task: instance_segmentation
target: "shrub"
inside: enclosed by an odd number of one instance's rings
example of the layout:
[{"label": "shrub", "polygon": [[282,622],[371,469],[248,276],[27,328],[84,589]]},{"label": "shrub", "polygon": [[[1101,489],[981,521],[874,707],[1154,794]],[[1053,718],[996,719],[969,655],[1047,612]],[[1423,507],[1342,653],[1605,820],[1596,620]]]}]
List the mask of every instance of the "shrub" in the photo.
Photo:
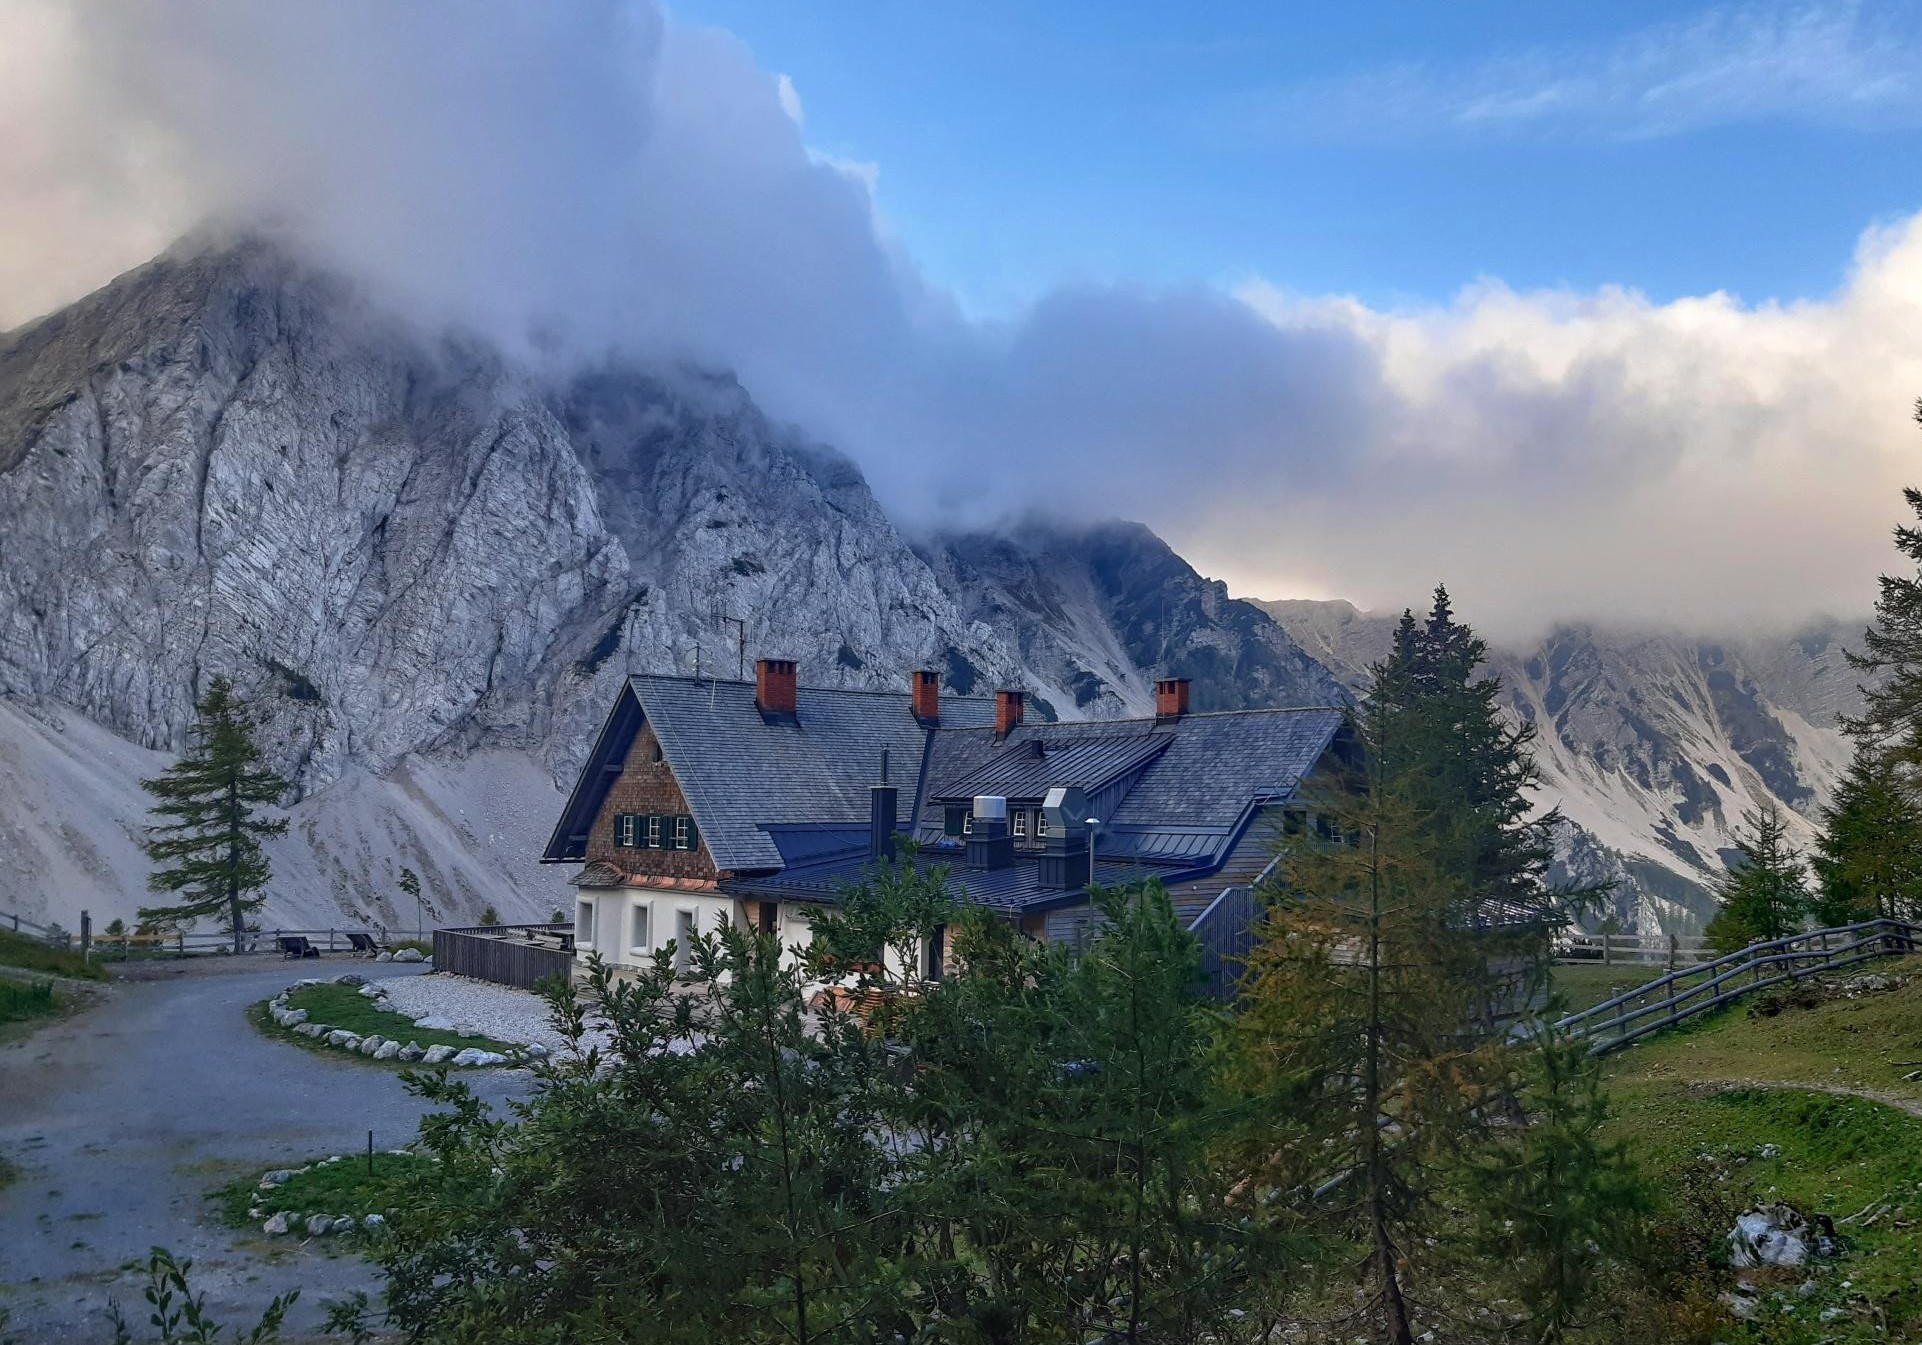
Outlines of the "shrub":
[{"label": "shrub", "polygon": [[483,909],[479,919],[479,924],[483,926],[495,926],[502,923],[498,912],[494,905],[490,904]]}]

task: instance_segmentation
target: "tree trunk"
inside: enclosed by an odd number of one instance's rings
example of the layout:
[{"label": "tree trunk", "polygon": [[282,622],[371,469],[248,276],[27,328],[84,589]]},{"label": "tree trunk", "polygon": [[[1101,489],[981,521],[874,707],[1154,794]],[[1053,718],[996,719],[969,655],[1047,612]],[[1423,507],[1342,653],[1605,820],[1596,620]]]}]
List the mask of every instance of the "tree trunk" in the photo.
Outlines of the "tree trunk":
[{"label": "tree trunk", "polygon": [[1364,1075],[1365,1105],[1362,1122],[1369,1186],[1369,1210],[1375,1263],[1380,1278],[1385,1324],[1391,1345],[1412,1345],[1412,1333],[1400,1288],[1384,1193],[1385,1179],[1381,1125],[1382,1086],[1381,1075],[1381,910],[1379,832],[1377,828],[1370,837],[1370,915],[1368,961],[1368,1001]]},{"label": "tree trunk", "polygon": [[230,783],[228,792],[229,822],[229,856],[228,893],[233,951],[236,956],[243,952],[244,925],[239,878],[240,852],[240,803],[237,792],[237,783]]}]

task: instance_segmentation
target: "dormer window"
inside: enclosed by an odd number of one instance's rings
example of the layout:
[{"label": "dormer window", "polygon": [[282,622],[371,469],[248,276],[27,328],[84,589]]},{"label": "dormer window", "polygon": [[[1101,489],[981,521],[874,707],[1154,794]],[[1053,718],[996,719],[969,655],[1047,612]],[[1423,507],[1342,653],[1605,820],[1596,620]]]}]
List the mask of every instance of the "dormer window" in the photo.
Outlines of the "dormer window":
[{"label": "dormer window", "polygon": [[1017,809],[1012,812],[1012,835],[1017,838],[1025,838],[1027,834],[1027,810]]},{"label": "dormer window", "polygon": [[1036,839],[1045,839],[1048,833],[1048,822],[1045,810],[1037,810],[1035,817],[1035,825],[1034,832]]}]

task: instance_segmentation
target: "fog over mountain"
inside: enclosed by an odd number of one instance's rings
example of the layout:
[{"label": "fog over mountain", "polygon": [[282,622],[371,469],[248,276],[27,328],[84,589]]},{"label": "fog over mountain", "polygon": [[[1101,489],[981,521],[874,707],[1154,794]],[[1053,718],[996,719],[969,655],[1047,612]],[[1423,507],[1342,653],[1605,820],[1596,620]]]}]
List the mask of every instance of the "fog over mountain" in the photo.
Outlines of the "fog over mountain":
[{"label": "fog over mountain", "polygon": [[0,11],[0,324],[65,303],[206,220],[273,229],[303,256],[363,283],[372,303],[436,333],[452,323],[533,366],[570,373],[615,358],[731,369],[762,408],[849,453],[894,515],[920,531],[968,531],[1036,507],[1081,518],[1140,517],[1237,592],[1340,594],[1377,607],[1443,577],[1482,626],[1522,641],[1568,619],[1737,634],[1860,609],[1871,594],[1915,448],[1908,407],[1922,384],[1922,232],[1913,218],[1868,226],[1829,297],[1791,303],[1719,292],[1658,303],[1630,290],[1520,293],[1469,275],[1453,303],[1383,311],[1337,295],[1297,294],[1283,274],[1184,286],[1062,285],[1017,311],[976,320],[927,279],[887,225],[887,165],[848,164],[809,147],[805,97],[729,34],[682,23],[648,2],[257,5],[241,0],[163,0],[131,8],[92,0],[23,0]]}]

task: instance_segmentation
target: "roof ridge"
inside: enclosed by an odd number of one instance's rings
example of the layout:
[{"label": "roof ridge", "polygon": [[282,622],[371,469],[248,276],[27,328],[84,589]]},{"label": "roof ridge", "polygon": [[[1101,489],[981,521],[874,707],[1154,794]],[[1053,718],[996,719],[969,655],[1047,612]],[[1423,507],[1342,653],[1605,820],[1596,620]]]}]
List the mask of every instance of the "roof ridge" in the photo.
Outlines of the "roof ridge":
[{"label": "roof ridge", "polygon": [[[643,679],[683,683],[699,686],[714,684],[735,687],[754,688],[757,682],[746,679],[713,677],[674,673],[632,672],[626,675],[630,680]],[[912,691],[906,688],[898,691],[869,687],[829,687],[798,683],[796,691],[814,691],[835,694],[888,696],[911,699]],[[988,705],[994,704],[994,697],[944,693],[943,701],[957,700]]]}]

